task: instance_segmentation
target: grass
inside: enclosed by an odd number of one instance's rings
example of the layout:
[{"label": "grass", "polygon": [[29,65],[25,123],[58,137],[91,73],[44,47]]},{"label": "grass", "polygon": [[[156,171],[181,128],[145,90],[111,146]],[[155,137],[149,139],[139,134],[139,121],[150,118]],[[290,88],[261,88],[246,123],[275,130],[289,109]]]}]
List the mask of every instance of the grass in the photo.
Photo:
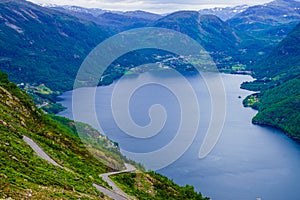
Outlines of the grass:
[{"label": "grass", "polygon": [[179,186],[172,181],[166,177],[151,171],[145,173],[126,173],[110,176],[110,177],[122,190],[128,194],[136,197],[139,199],[153,199],[157,200],[176,199],[184,199],[205,200],[210,199],[202,197],[201,193],[195,192],[194,187],[189,185],[183,186]]}]

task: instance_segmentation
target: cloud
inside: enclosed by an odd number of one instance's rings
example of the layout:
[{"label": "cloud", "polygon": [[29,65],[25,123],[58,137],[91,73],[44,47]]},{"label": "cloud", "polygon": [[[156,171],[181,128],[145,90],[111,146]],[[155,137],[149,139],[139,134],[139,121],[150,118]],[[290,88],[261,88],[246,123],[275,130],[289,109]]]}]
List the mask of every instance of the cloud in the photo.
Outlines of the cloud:
[{"label": "cloud", "polygon": [[266,3],[272,0],[234,0],[230,1],[226,0],[188,0],[190,1],[184,0],[29,0],[35,3],[42,3],[62,5],[75,5],[79,6],[92,8],[93,7],[110,10],[118,10],[122,11],[135,10],[143,10],[158,13],[167,13],[179,10],[197,10],[205,8],[222,7],[240,5],[246,4],[250,5],[261,4]]}]

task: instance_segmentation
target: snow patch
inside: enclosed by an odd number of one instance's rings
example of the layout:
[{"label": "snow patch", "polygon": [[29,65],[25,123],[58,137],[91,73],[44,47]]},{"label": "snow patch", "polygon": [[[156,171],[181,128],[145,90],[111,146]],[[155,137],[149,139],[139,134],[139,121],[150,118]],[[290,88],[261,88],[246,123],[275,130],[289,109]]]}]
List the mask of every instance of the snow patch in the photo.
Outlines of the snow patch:
[{"label": "snow patch", "polygon": [[13,29],[19,33],[20,33],[20,34],[24,32],[21,28],[15,25],[8,22],[5,22],[5,25]]},{"label": "snow patch", "polygon": [[23,15],[23,14],[16,10],[12,10],[13,12],[20,16],[27,21],[29,20]]},{"label": "snow patch", "polygon": [[30,10],[28,10],[28,11],[22,8],[21,9],[25,14],[34,19],[40,23],[41,23],[41,22],[36,14],[34,13]]}]

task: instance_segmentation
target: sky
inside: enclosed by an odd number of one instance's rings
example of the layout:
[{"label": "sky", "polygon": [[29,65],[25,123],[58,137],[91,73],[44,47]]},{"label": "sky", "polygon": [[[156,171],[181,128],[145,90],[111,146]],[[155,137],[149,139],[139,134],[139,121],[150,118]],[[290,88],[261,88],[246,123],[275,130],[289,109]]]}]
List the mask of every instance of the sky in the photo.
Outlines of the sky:
[{"label": "sky", "polygon": [[199,10],[205,8],[222,7],[226,7],[238,5],[245,5],[243,4],[251,5],[262,4],[272,1],[270,0],[28,0],[34,3],[41,4],[71,5],[73,5],[90,8],[99,8],[107,10],[131,11],[134,10],[142,10],[160,14],[164,13],[168,13],[180,10]]}]

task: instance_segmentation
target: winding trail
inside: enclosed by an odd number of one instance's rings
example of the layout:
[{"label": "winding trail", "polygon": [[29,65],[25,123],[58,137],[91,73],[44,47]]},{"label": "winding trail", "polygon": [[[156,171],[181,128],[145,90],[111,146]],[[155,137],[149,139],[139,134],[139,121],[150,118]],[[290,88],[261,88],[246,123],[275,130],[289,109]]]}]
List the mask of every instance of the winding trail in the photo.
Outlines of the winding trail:
[{"label": "winding trail", "polygon": [[[107,182],[112,188],[112,190],[106,188],[97,184],[93,183],[93,186],[99,191],[103,193],[109,197],[115,200],[131,200],[132,198],[122,191],[109,177],[110,175],[114,175],[124,173],[128,173],[136,171],[136,168],[130,164],[126,163],[125,164],[126,169],[121,171],[111,172],[103,174],[100,174],[103,180]],[[56,166],[61,168],[65,168],[64,167],[60,165],[55,161],[40,147],[33,140],[26,136],[23,136],[23,140],[33,149],[38,156]]]}]

